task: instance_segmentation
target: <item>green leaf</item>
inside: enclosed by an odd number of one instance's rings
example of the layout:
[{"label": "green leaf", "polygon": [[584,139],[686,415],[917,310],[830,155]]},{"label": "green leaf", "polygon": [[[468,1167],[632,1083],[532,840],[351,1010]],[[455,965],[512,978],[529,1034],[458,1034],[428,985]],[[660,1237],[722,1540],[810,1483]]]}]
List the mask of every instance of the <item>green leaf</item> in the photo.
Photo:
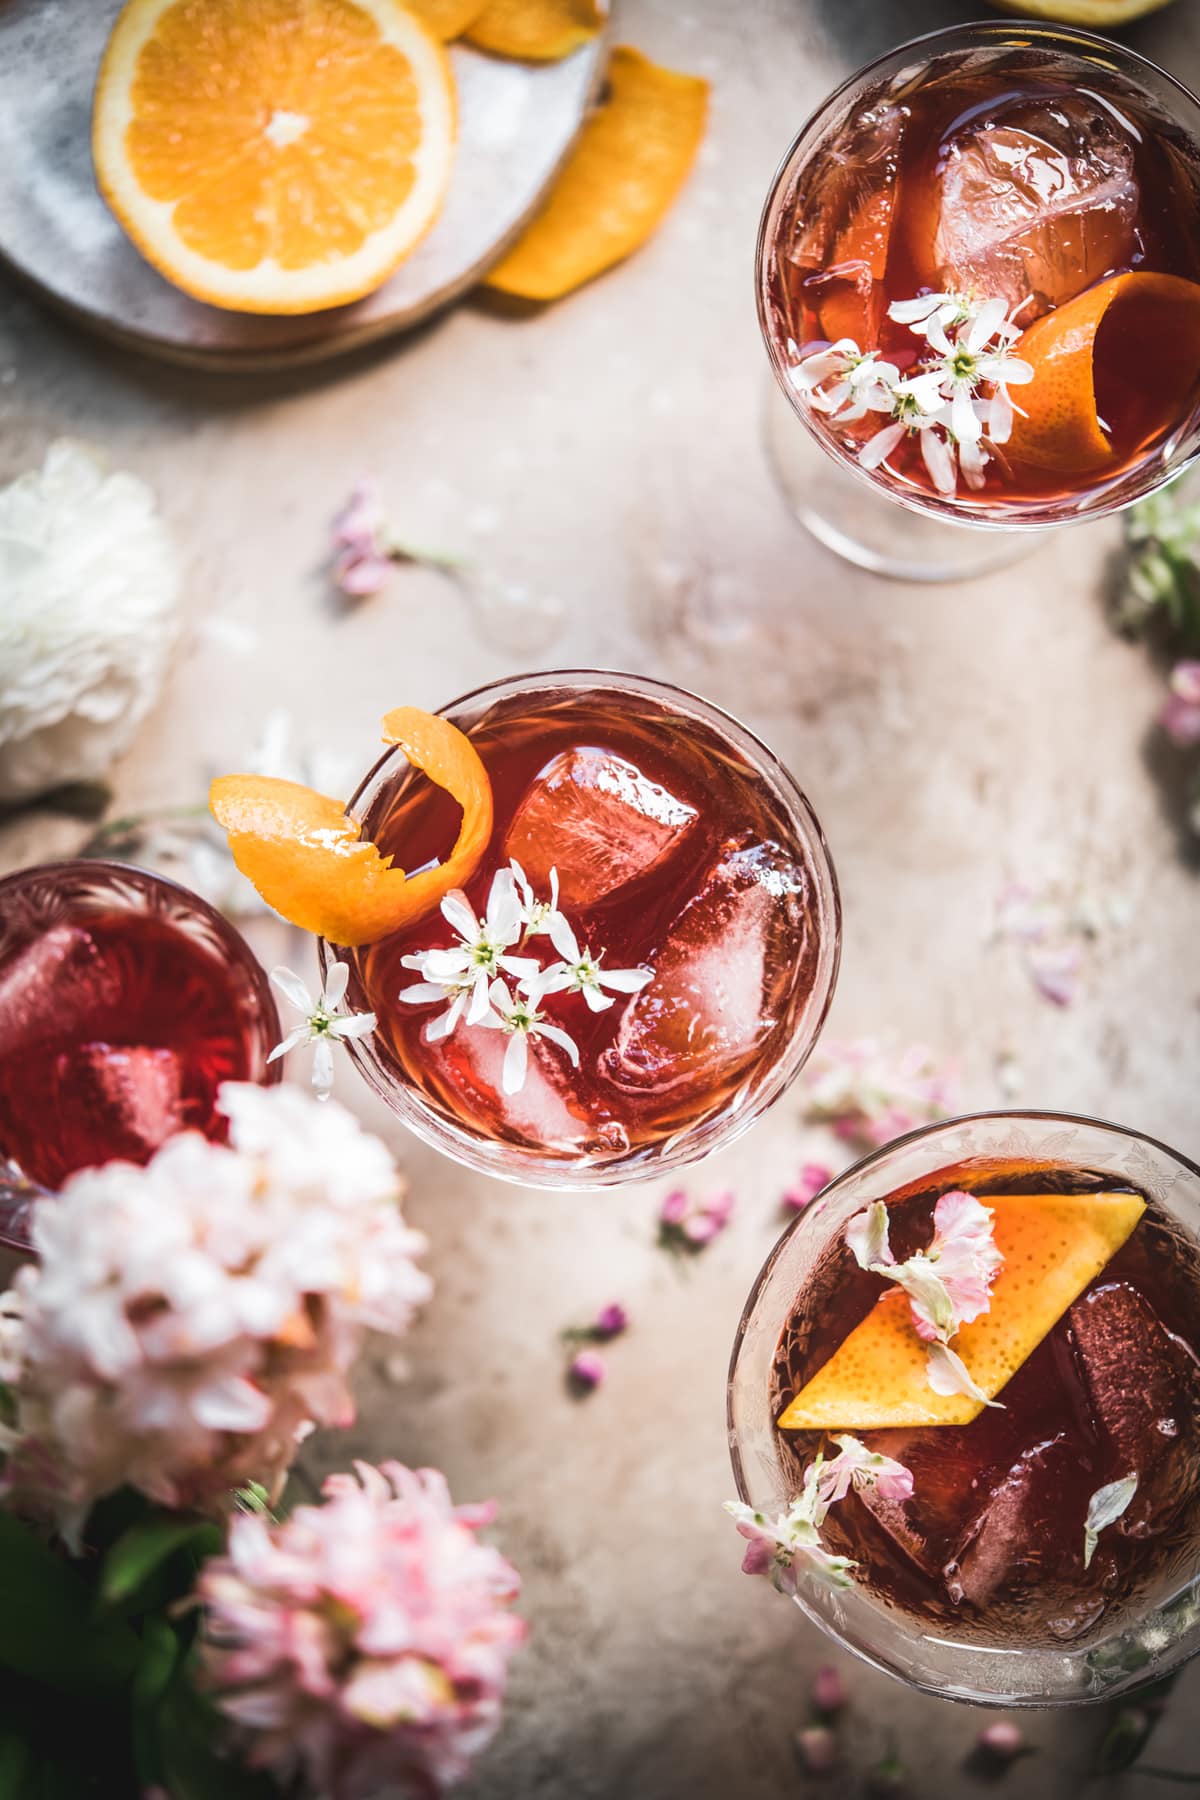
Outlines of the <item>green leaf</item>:
[{"label": "green leaf", "polygon": [[178,1666],[182,1650],[180,1640],[166,1620],[158,1618],[147,1619],[143,1632],[141,1656],[132,1682],[131,1745],[140,1783],[147,1787],[160,1784],[163,1778],[162,1756],[158,1712]]},{"label": "green leaf", "polygon": [[118,1689],[128,1681],[139,1656],[139,1639],[127,1624],[114,1618],[98,1624],[92,1617],[92,1591],[79,1566],[56,1553],[22,1522],[0,1512],[0,1666],[71,1693]]},{"label": "green leaf", "polygon": [[133,1525],[120,1536],[104,1557],[100,1579],[100,1599],[104,1606],[115,1607],[133,1597],[176,1551],[189,1547],[196,1561],[221,1549],[221,1532],[212,1521],[161,1514]]},{"label": "green leaf", "polygon": [[0,1800],[25,1800],[29,1793],[34,1763],[33,1747],[25,1736],[16,1727],[0,1724]]},{"label": "green leaf", "polygon": [[222,1741],[223,1723],[213,1706],[192,1687],[185,1665],[180,1668],[159,1712],[160,1744],[164,1782],[174,1800],[279,1800],[279,1790],[271,1777],[251,1770],[219,1754],[216,1748]]}]

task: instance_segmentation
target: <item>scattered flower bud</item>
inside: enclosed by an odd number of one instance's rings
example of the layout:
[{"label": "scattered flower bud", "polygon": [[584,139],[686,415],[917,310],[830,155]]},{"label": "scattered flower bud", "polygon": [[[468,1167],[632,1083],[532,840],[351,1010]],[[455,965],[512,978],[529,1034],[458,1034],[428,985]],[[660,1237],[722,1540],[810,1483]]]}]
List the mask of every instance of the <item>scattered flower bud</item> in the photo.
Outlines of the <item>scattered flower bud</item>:
[{"label": "scattered flower bud", "polygon": [[692,1202],[684,1190],[673,1190],[663,1201],[660,1211],[660,1234],[662,1243],[669,1248],[699,1250],[714,1240],[727,1226],[735,1209],[736,1197],[732,1191],[727,1191],[708,1200]]},{"label": "scattered flower bud", "polygon": [[584,1350],[577,1354],[570,1364],[568,1373],[570,1381],[575,1390],[581,1393],[591,1392],[602,1384],[606,1377],[607,1369],[603,1359],[597,1352]]},{"label": "scattered flower bud", "polygon": [[807,1162],[802,1165],[796,1180],[781,1198],[784,1209],[798,1213],[806,1209],[815,1197],[833,1179],[833,1171],[824,1164]]},{"label": "scattered flower bud", "polygon": [[811,1696],[813,1705],[818,1712],[827,1716],[835,1715],[844,1709],[848,1701],[848,1692],[840,1670],[831,1664],[820,1668],[813,1683]]},{"label": "scattered flower bud", "polygon": [[977,1743],[979,1749],[998,1762],[1010,1762],[1022,1754],[1026,1748],[1024,1736],[1017,1724],[1002,1719],[989,1725],[978,1732]]},{"label": "scattered flower bud", "polygon": [[603,1341],[618,1336],[628,1328],[629,1318],[625,1308],[619,1303],[614,1302],[603,1307],[596,1317],[592,1329],[595,1336]]},{"label": "scattered flower bud", "polygon": [[827,1774],[834,1766],[837,1754],[836,1740],[833,1733],[826,1725],[816,1724],[802,1729],[795,1734],[794,1742],[797,1758],[806,1772],[813,1774]]}]

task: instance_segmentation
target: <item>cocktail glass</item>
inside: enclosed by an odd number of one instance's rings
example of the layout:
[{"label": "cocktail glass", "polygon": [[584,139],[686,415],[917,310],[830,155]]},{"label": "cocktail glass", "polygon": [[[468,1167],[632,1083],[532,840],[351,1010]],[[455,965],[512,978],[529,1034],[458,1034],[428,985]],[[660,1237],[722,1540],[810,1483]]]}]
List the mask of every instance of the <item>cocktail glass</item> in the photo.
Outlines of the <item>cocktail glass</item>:
[{"label": "cocktail glass", "polygon": [[[1188,465],[1200,449],[1200,337],[1189,294],[1149,283],[1152,272],[1194,285],[1200,278],[1200,101],[1170,75],[1125,47],[1073,29],[1024,21],[955,27],[914,40],[860,70],[831,95],[802,129],[783,160],[763,212],[755,266],[760,320],[774,375],[768,406],[768,441],[781,486],[807,530],[843,557],[878,574],[927,581],[950,580],[1001,565],[1034,546],[1038,532],[1110,514],[1153,491]],[[877,467],[859,462],[866,440],[893,423],[893,414],[870,408],[858,419],[822,412],[838,373],[814,397],[797,369],[811,351],[848,337],[910,375],[933,351],[914,328],[889,318],[886,307],[948,288],[979,301],[1002,294],[1015,329],[1085,291],[1099,308],[1103,283],[1123,271],[1134,271],[1093,336],[1100,427],[1024,434],[994,445],[981,486],[968,486],[964,463],[952,492],[939,492],[917,447],[957,446],[949,431],[926,433],[917,408],[898,451]],[[1035,390],[1019,377],[1009,390],[1015,408],[1029,407]],[[985,416],[992,384],[974,388]],[[1151,395],[1153,417],[1138,406]],[[1007,344],[1020,359],[1022,339]]]},{"label": "cocktail glass", "polygon": [[[732,1463],[739,1496],[770,1519],[785,1511],[799,1488],[793,1436],[777,1429],[782,1371],[793,1353],[790,1327],[848,1221],[875,1201],[969,1186],[1008,1192],[1031,1186],[1133,1189],[1149,1206],[1127,1246],[1084,1292],[1123,1283],[1140,1232],[1152,1231],[1155,1256],[1166,1255],[1188,1292],[1200,1287],[1200,1167],[1144,1134],[1087,1118],[1047,1113],[991,1113],[946,1121],[897,1139],[839,1176],[781,1238],[758,1277],[739,1324],[731,1362],[727,1400]],[[1186,1479],[1181,1527],[1168,1535],[1139,1539],[1142,1524],[1123,1543],[1150,1557],[1136,1584],[1088,1627],[1083,1613],[1047,1632],[1045,1623],[984,1608],[956,1623],[951,1606],[936,1620],[914,1599],[872,1591],[872,1567],[844,1591],[803,1575],[796,1601],[807,1618],[864,1661],[928,1692],[977,1704],[1043,1706],[1103,1700],[1163,1676],[1200,1650],[1200,1521],[1196,1516],[1198,1465]],[[1159,1453],[1200,1457],[1200,1410],[1158,1419],[1151,1394],[1158,1383],[1150,1341],[1157,1329],[1109,1346],[1124,1359],[1113,1401]],[[1187,1321],[1187,1342],[1171,1344],[1194,1382],[1195,1327]],[[1065,1553],[1040,1552],[1056,1573],[1080,1551],[1072,1525]],[[881,1533],[875,1542],[886,1589],[895,1539]],[[938,1468],[937,1433],[954,1427],[927,1427],[908,1435],[932,1441],[932,1468]],[[1017,1414],[1029,1398],[1027,1381],[1019,1401],[1009,1392],[1015,1433],[1025,1428]],[[964,1429],[990,1431],[1001,1414],[989,1411]],[[1077,1509],[1067,1481],[1060,1498],[1064,1515]],[[1144,1470],[1143,1500],[1154,1500],[1152,1475]],[[1076,1446],[1063,1443],[1064,1467],[1071,1471]],[[1047,1360],[1060,1354],[1059,1347],[1041,1346]]]},{"label": "cocktail glass", "polygon": [[[840,919],[835,876],[819,825],[805,797],[773,754],[739,723],[701,699],[646,677],[588,670],[525,675],[480,688],[442,713],[469,736],[489,770],[497,810],[493,834],[467,897],[481,919],[496,876],[514,855],[538,899],[547,901],[557,880],[559,907],[583,948],[604,956],[603,971],[654,968],[656,976],[602,992],[595,1012],[580,991],[551,993],[539,1002],[547,1019],[579,1045],[578,1068],[557,1042],[530,1040],[521,1090],[503,1092],[505,1032],[459,1017],[450,1035],[429,1032],[449,1006],[405,1003],[399,995],[423,979],[410,959],[456,938],[439,911],[393,937],[352,952],[320,943],[322,970],[338,957],[350,962],[349,1006],[377,1013],[378,1029],[348,1047],[368,1081],[416,1134],[472,1168],[529,1185],[562,1188],[607,1186],[684,1165],[730,1142],[785,1090],[814,1044],[832,995],[839,957]],[[394,750],[375,765],[349,804],[365,834],[409,871],[444,853],[456,830],[455,809]],[[527,935],[507,950],[547,966],[560,954],[547,935]]]},{"label": "cocktail glass", "polygon": [[96,859],[35,865],[0,881],[0,1243],[23,1251],[34,1204],[76,1169],[116,1158],[143,1162],[174,1132],[191,1127],[217,1138],[225,1129],[216,1105],[217,1086],[226,1079],[271,1083],[281,1078],[281,1064],[267,1061],[280,1036],[278,1015],[266,976],[244,940],[211,905],[173,881],[141,869]]}]

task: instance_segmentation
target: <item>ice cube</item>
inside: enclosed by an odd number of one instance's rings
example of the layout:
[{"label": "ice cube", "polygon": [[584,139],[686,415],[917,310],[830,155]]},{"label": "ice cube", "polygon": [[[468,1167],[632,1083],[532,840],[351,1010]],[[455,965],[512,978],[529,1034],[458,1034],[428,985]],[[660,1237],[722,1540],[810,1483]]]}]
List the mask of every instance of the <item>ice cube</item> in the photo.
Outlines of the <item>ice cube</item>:
[{"label": "ice cube", "polygon": [[848,335],[865,348],[877,343],[884,307],[883,287],[894,219],[900,152],[910,113],[906,107],[883,104],[864,111],[846,125],[817,163],[805,189],[797,194],[793,235],[780,244],[780,254],[805,273],[805,289],[819,316],[823,335],[833,341]]},{"label": "ice cube", "polygon": [[185,1125],[182,1091],[182,1066],[174,1051],[164,1047],[112,1045],[106,1042],[88,1042],[57,1055],[54,1064],[54,1111],[65,1124],[68,1136],[80,1146],[74,1166],[117,1158],[142,1162]]},{"label": "ice cube", "polygon": [[1003,1474],[1012,1464],[1020,1448],[1007,1411],[990,1408],[968,1426],[871,1432],[865,1438],[870,1449],[901,1461],[914,1475],[914,1492],[908,1501],[885,1500],[875,1489],[864,1489],[859,1497],[897,1547],[928,1576],[937,1579],[967,1538],[997,1472]]},{"label": "ice cube", "polygon": [[696,810],[641,773],[634,765],[604,749],[586,746],[560,752],[540,771],[509,825],[504,854],[517,859],[540,895],[548,892],[551,867],[558,871],[561,903],[565,908],[592,906],[662,863],[696,821]]},{"label": "ice cube", "polygon": [[499,1131],[514,1140],[561,1153],[578,1153],[589,1147],[595,1134],[590,1124],[574,1115],[554,1080],[556,1051],[530,1043],[525,1083],[516,1094],[505,1095],[502,1088],[502,1066],[508,1039],[501,1031],[460,1025],[452,1037],[421,1045],[421,1055],[427,1076],[450,1100],[453,1110],[493,1136]]},{"label": "ice cube", "polygon": [[1079,1453],[1068,1432],[1027,1448],[996,1488],[980,1513],[975,1529],[947,1583],[952,1597],[984,1612],[995,1626],[1013,1627],[1023,1623],[1029,1629],[1066,1642],[1084,1632],[1104,1612],[1104,1593],[1096,1591],[1104,1568],[1099,1552],[1092,1566],[1093,1583],[1084,1583],[1082,1507],[1078,1531],[1070,1530],[1065,1517],[1079,1484]]},{"label": "ice cube", "polygon": [[1113,1282],[1088,1292],[1070,1308],[1069,1322],[1095,1419],[1112,1448],[1112,1465],[1106,1479],[1115,1480],[1136,1472],[1140,1484],[1126,1513],[1113,1529],[1134,1537],[1147,1537],[1167,1528],[1200,1477],[1200,1364],[1188,1346],[1164,1326],[1146,1297],[1128,1282]]},{"label": "ice cube", "polygon": [[603,1072],[619,1086],[659,1093],[725,1081],[751,1060],[773,1029],[798,958],[806,877],[777,844],[726,841],[695,894],[670,925],[664,942],[651,958],[655,978],[635,995],[623,1014],[614,1044],[600,1058]]},{"label": "ice cube", "polygon": [[89,932],[76,926],[63,924],[51,928],[24,946],[0,969],[0,1043],[6,1056],[51,1037],[68,1034],[96,1011],[114,1007],[120,1000],[120,974],[104,959]]},{"label": "ice cube", "polygon": [[976,115],[944,143],[929,284],[988,297],[1003,296],[1013,310],[1033,298],[1018,317],[1022,327],[1052,306],[1061,305],[1110,272],[1131,262],[1135,251],[1139,193],[1131,131],[1114,111],[1085,95],[1017,97]]}]

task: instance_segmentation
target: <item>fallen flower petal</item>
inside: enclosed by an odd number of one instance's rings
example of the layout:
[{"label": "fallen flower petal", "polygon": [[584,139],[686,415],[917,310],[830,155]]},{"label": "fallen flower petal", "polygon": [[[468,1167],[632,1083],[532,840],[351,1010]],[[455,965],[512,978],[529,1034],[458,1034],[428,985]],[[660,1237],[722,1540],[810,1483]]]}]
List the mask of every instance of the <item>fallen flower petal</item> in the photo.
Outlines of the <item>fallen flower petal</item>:
[{"label": "fallen flower petal", "polygon": [[593,1332],[602,1339],[610,1339],[624,1332],[628,1328],[629,1320],[625,1307],[618,1303],[610,1303],[600,1310],[592,1327]]}]

